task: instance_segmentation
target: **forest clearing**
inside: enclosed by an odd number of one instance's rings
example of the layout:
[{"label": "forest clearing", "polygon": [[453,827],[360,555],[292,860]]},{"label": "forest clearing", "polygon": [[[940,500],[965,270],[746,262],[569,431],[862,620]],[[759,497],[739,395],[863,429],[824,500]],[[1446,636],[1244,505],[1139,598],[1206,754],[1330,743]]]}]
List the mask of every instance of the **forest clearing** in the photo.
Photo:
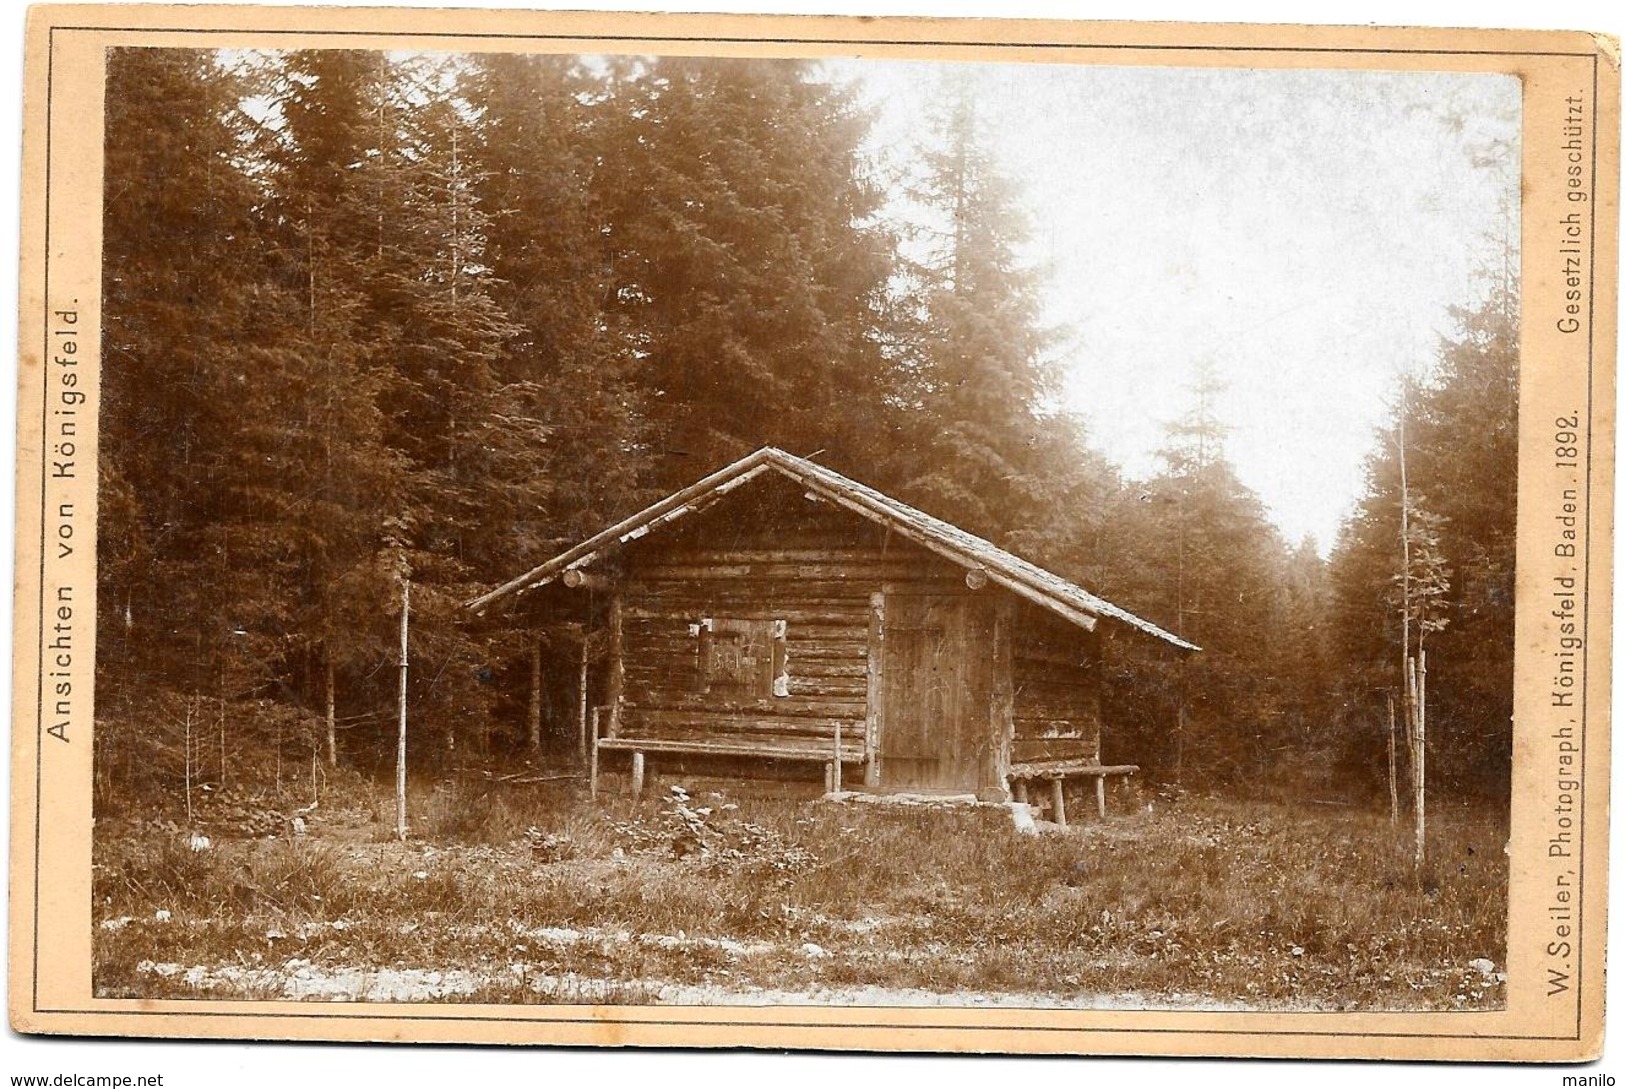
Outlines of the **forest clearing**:
[{"label": "forest clearing", "polygon": [[1145,1009],[1496,1009],[1504,1004],[1506,829],[1477,808],[1455,807],[1434,813],[1429,867],[1419,876],[1385,818],[1337,804],[1264,804],[1120,791],[1111,816],[1021,835],[1003,807],[886,806],[747,796],[662,785],[635,808],[625,796],[589,803],[578,782],[506,785],[471,779],[413,789],[412,839],[395,842],[391,791],[352,777],[304,818],[307,834],[242,835],[243,827],[261,827],[269,796],[222,795],[199,810],[211,845],[198,851],[157,810],[121,813],[99,827],[94,881],[98,994],[105,997],[534,1003],[940,1005]]},{"label": "forest clearing", "polygon": [[[1518,85],[1454,75],[1204,71],[1197,82],[1103,66],[932,67],[803,59],[164,48],[109,53],[95,624],[94,990],[102,996],[532,1003],[762,1003],[1453,1010],[1504,1006],[1518,471],[1519,235],[1502,211],[1518,192]],[[1113,180],[1163,99],[1155,148],[1210,148],[1157,214]],[[832,787],[974,794],[976,806],[879,807],[818,800],[820,771]],[[1416,254],[1411,229],[1349,208],[1465,208]],[[1297,228],[1259,226],[1284,210],[1344,225],[1323,251],[1301,251]],[[1169,257],[1125,269],[1126,245],[1160,223]],[[1078,816],[1019,832],[1010,805],[1030,799]],[[1121,229],[1076,246],[1066,236],[1114,210]],[[1071,166],[1025,158],[1043,146],[1085,149]],[[1342,127],[1297,123],[1311,99]]]}]

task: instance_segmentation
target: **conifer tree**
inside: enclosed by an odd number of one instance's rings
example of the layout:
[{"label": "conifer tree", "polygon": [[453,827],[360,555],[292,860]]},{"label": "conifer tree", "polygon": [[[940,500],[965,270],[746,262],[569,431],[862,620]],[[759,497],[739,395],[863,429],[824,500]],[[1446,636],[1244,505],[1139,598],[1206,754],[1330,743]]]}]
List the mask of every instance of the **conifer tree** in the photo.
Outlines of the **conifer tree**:
[{"label": "conifer tree", "polygon": [[984,535],[1000,537],[1030,531],[1045,505],[1028,485],[1043,479],[1046,468],[1034,454],[1040,443],[1039,410],[1052,390],[1053,376],[1045,354],[1051,335],[1041,321],[1037,273],[1020,260],[1026,232],[1011,185],[998,172],[981,138],[973,79],[962,73],[946,79],[922,156],[923,176],[912,195],[923,211],[915,232],[921,253],[909,278],[917,318],[910,378],[918,410],[906,496],[930,511]]},{"label": "conifer tree", "polygon": [[637,360],[658,448],[657,482],[670,488],[755,447],[772,443],[802,455],[824,450],[831,465],[853,464],[873,454],[873,435],[884,434],[886,368],[880,343],[892,239],[874,219],[881,195],[866,178],[859,147],[868,126],[848,89],[827,81],[811,62],[663,58],[622,74],[602,147],[615,172],[601,185],[614,278],[613,317]]}]

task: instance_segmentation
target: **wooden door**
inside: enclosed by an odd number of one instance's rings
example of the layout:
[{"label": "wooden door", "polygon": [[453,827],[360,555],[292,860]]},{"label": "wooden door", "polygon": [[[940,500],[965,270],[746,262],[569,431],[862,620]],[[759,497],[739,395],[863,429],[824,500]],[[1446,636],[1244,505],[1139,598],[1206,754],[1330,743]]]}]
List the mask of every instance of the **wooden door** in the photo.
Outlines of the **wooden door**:
[{"label": "wooden door", "polygon": [[980,765],[986,750],[979,737],[987,715],[976,713],[977,698],[968,664],[969,645],[966,601],[950,596],[886,595],[883,661],[883,727],[880,740],[881,786],[895,791],[977,791]]}]

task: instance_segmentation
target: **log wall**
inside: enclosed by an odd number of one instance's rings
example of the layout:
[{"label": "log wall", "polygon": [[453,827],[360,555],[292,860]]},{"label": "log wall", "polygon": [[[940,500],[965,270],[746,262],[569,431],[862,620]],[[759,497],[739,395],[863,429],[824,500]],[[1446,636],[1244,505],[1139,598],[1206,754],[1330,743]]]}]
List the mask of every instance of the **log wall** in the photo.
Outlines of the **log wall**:
[{"label": "log wall", "polygon": [[[622,735],[694,740],[719,738],[830,743],[839,725],[844,749],[863,746],[869,710],[871,596],[886,587],[967,593],[961,570],[900,538],[775,482],[729,498],[718,506],[627,548],[620,582],[623,678],[619,731]],[[785,695],[738,691],[736,686],[708,685],[701,640],[695,629],[706,619],[721,622],[784,622]]]},{"label": "log wall", "polygon": [[1013,651],[1014,727],[1011,761],[1017,763],[1051,759],[1100,759],[1101,681],[1099,636],[1077,628],[1023,603],[1019,611]]},{"label": "log wall", "polygon": [[[1100,758],[1100,644],[1095,636],[990,584],[971,590],[963,568],[826,502],[812,500],[786,481],[771,481],[729,495],[714,506],[628,544],[605,575],[614,589],[608,691],[613,737],[760,746],[833,747],[837,733],[849,761],[869,750],[866,785],[884,788],[908,778],[904,760],[889,777],[885,758],[900,742],[886,742],[885,610],[891,601],[904,624],[910,595],[939,595],[966,601],[962,630],[943,645],[959,658],[966,700],[960,737],[943,736],[943,750],[963,772],[947,775],[990,797],[1002,796],[1009,764],[1050,759]],[[732,672],[718,671],[717,639],[737,649]],[[924,719],[899,726],[934,731]],[[818,775],[817,765],[801,764],[806,775]],[[764,656],[770,656],[773,670],[763,673]]]}]

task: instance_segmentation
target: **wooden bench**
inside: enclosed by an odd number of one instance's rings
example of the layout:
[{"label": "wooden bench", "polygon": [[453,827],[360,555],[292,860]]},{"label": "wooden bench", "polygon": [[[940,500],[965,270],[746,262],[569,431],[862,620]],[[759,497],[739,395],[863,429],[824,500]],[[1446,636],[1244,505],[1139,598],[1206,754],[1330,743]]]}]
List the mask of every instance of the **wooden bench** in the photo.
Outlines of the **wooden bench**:
[{"label": "wooden bench", "polygon": [[1055,822],[1062,827],[1067,826],[1063,790],[1064,781],[1069,778],[1094,778],[1098,814],[1103,819],[1105,815],[1105,784],[1107,777],[1133,775],[1141,769],[1135,765],[1103,765],[1093,760],[1047,760],[1015,764],[1010,767],[1009,774],[1017,801],[1026,802],[1029,784],[1034,781],[1048,780],[1051,785],[1051,803]]},{"label": "wooden bench", "polygon": [[598,733],[607,708],[594,708],[592,716],[592,747],[590,773],[590,793],[597,796],[599,755],[602,750],[631,752],[631,787],[634,800],[640,799],[646,774],[646,761],[648,754],[666,754],[752,758],[825,764],[827,791],[841,790],[843,764],[863,765],[868,759],[862,727],[856,724],[844,736],[840,724],[830,726],[827,738],[819,731],[800,730],[792,734],[752,730],[744,726],[730,730],[709,729],[692,731],[690,736],[682,736],[685,731],[619,733],[603,738]]}]

